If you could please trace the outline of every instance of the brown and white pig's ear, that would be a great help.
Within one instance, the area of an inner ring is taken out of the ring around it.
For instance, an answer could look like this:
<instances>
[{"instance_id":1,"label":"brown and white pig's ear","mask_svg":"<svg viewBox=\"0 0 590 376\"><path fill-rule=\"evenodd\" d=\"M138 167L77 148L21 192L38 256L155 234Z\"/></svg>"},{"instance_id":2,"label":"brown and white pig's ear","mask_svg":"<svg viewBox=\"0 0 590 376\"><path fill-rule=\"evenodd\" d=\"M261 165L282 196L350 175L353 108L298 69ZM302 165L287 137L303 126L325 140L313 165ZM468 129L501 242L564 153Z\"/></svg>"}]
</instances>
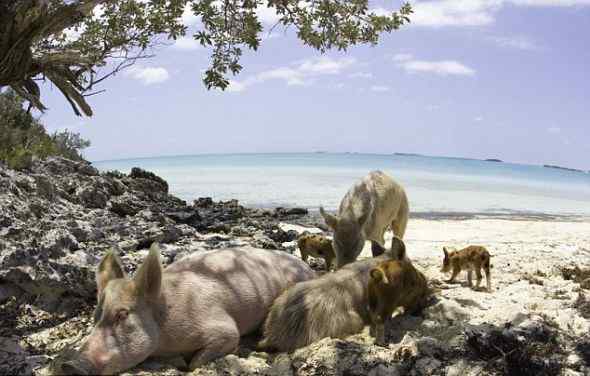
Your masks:
<instances>
[{"instance_id":1,"label":"brown and white pig's ear","mask_svg":"<svg viewBox=\"0 0 590 376\"><path fill-rule=\"evenodd\" d=\"M110 281L114 279L123 278L126 276L121 262L113 249L109 249L100 262L97 269L96 274L97 292L99 296L108 283Z\"/></svg>"},{"instance_id":2,"label":"brown and white pig's ear","mask_svg":"<svg viewBox=\"0 0 590 376\"><path fill-rule=\"evenodd\" d=\"M327 225L335 231L338 225L338 217L334 215L327 213L321 205L320 207L320 213L324 219Z\"/></svg>"},{"instance_id":3,"label":"brown and white pig's ear","mask_svg":"<svg viewBox=\"0 0 590 376\"><path fill-rule=\"evenodd\" d=\"M446 247L443 247L443 250L445 258L446 260L448 257L448 252Z\"/></svg>"},{"instance_id":4,"label":"brown and white pig's ear","mask_svg":"<svg viewBox=\"0 0 590 376\"><path fill-rule=\"evenodd\" d=\"M406 248L405 244L402 239L396 236L394 236L392 240L391 251L391 253L394 259L398 260L402 260L407 257L406 256Z\"/></svg>"},{"instance_id":5,"label":"brown and white pig's ear","mask_svg":"<svg viewBox=\"0 0 590 376\"><path fill-rule=\"evenodd\" d=\"M144 260L143 264L141 265L134 278L139 295L149 299L155 299L159 297L160 293L162 274L162 266L160 260L160 249L157 243L153 243L148 254Z\"/></svg>"}]
</instances>

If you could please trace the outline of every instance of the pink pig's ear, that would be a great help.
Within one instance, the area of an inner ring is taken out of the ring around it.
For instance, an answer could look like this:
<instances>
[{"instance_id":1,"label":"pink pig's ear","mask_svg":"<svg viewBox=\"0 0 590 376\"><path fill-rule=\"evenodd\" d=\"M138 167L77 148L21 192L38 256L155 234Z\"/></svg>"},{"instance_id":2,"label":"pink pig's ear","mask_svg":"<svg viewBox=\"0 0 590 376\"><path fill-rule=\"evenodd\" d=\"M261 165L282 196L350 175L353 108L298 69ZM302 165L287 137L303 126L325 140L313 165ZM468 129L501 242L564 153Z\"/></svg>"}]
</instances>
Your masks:
<instances>
[{"instance_id":1,"label":"pink pig's ear","mask_svg":"<svg viewBox=\"0 0 590 376\"><path fill-rule=\"evenodd\" d=\"M134 278L137 287L137 291L139 295L151 300L157 299L159 297L160 293L162 274L162 266L160 260L160 249L156 242L151 247L149 252L136 274Z\"/></svg>"},{"instance_id":2,"label":"pink pig's ear","mask_svg":"<svg viewBox=\"0 0 590 376\"><path fill-rule=\"evenodd\" d=\"M109 249L100 262L96 272L97 292L97 296L100 297L101 293L109 282L114 279L125 278L126 276L120 260L113 249Z\"/></svg>"}]
</instances>

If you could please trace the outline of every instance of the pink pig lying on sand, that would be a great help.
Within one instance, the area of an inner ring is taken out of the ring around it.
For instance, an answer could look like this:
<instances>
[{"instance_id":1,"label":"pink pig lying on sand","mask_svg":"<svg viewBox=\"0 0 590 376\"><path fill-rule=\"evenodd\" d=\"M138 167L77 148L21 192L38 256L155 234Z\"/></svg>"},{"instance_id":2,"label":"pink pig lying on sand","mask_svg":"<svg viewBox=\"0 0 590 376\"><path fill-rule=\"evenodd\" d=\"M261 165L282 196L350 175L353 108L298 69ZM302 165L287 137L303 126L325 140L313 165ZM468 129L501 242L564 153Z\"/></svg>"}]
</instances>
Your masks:
<instances>
[{"instance_id":1,"label":"pink pig lying on sand","mask_svg":"<svg viewBox=\"0 0 590 376\"><path fill-rule=\"evenodd\" d=\"M154 244L133 279L126 277L120 262L113 252L108 252L100 262L96 275L98 291L98 303L95 313L95 326L79 351L64 355L52 365L54 372L62 374L112 374L131 368L151 356L169 356L182 355L191 360L188 368L192 370L214 359L234 351L237 347L241 336L254 331L261 326L275 298L291 285L313 278L314 273L305 262L284 252L250 248L228 249L197 253L173 263L163 270L161 265L158 246Z\"/></svg>"}]
</instances>

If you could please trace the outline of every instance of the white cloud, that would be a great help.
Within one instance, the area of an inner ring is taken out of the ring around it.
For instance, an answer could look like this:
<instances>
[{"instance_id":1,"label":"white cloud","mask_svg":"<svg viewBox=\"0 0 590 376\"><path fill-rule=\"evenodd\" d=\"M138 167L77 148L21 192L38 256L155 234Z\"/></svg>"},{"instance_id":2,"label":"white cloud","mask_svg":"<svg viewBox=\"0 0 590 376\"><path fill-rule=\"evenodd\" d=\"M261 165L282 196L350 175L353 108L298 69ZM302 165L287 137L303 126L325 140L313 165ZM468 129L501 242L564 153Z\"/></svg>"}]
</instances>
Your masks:
<instances>
[{"instance_id":1,"label":"white cloud","mask_svg":"<svg viewBox=\"0 0 590 376\"><path fill-rule=\"evenodd\" d=\"M370 12L373 13L378 16L390 16L392 12L394 11L385 9L386 8L376 7L378 8L374 8L370 9Z\"/></svg>"},{"instance_id":2,"label":"white cloud","mask_svg":"<svg viewBox=\"0 0 590 376\"><path fill-rule=\"evenodd\" d=\"M356 72L349 75L350 78L356 78L369 79L373 78L373 74L369 72Z\"/></svg>"},{"instance_id":3,"label":"white cloud","mask_svg":"<svg viewBox=\"0 0 590 376\"><path fill-rule=\"evenodd\" d=\"M173 45L174 48L181 50L196 50L201 48L202 47L199 42L192 37L190 36L184 36L179 38L178 38Z\"/></svg>"},{"instance_id":4,"label":"white cloud","mask_svg":"<svg viewBox=\"0 0 590 376\"><path fill-rule=\"evenodd\" d=\"M191 3L187 3L185 6L183 13L181 17L181 22L186 26L194 26L200 23L200 17L195 15L192 9Z\"/></svg>"},{"instance_id":5,"label":"white cloud","mask_svg":"<svg viewBox=\"0 0 590 376\"><path fill-rule=\"evenodd\" d=\"M590 5L590 0L435 0L423 1L416 0L411 2L414 12L410 17L411 25L429 27L460 26L484 26L494 23L496 13L506 6L539 7L555 7L586 6ZM376 8L371 10L378 15L389 15L391 11L383 8Z\"/></svg>"},{"instance_id":6,"label":"white cloud","mask_svg":"<svg viewBox=\"0 0 590 376\"><path fill-rule=\"evenodd\" d=\"M161 83L169 79L170 75L166 69L162 67L151 67L133 66L126 71L125 70L125 75L132 78L142 82L145 85L149 85L154 84Z\"/></svg>"},{"instance_id":7,"label":"white cloud","mask_svg":"<svg viewBox=\"0 0 590 376\"><path fill-rule=\"evenodd\" d=\"M256 13L260 22L263 24L271 26L275 25L279 20L281 16L276 13L276 9L272 7L268 7L264 5L260 5L256 10Z\"/></svg>"},{"instance_id":8,"label":"white cloud","mask_svg":"<svg viewBox=\"0 0 590 376\"><path fill-rule=\"evenodd\" d=\"M412 60L413 56L412 54L404 53L398 53L393 56L393 60L397 62Z\"/></svg>"},{"instance_id":9,"label":"white cloud","mask_svg":"<svg viewBox=\"0 0 590 376\"><path fill-rule=\"evenodd\" d=\"M392 60L396 61L398 67L399 67L410 73L430 73L445 76L449 75L464 76L475 76L475 70L457 61L451 60L432 61L418 60L414 59L411 55L405 54L403 59L396 59L397 54Z\"/></svg>"},{"instance_id":10,"label":"white cloud","mask_svg":"<svg viewBox=\"0 0 590 376\"><path fill-rule=\"evenodd\" d=\"M412 3L414 12L410 17L411 24L419 26L439 27L444 26L478 26L491 24L494 20L493 13L499 6L502 1L490 0L442 0L438 1L426 1Z\"/></svg>"},{"instance_id":11,"label":"white cloud","mask_svg":"<svg viewBox=\"0 0 590 376\"><path fill-rule=\"evenodd\" d=\"M356 59L352 58L333 59L325 57L322 57L317 59L307 60L300 64L299 69L302 72L313 74L339 74L343 70L351 66L356 63Z\"/></svg>"},{"instance_id":12,"label":"white cloud","mask_svg":"<svg viewBox=\"0 0 590 376\"><path fill-rule=\"evenodd\" d=\"M244 90L245 90L246 87L247 86L242 83L238 82L239 81L229 80L230 84L227 88L226 90L229 92L240 92Z\"/></svg>"},{"instance_id":13,"label":"white cloud","mask_svg":"<svg viewBox=\"0 0 590 376\"><path fill-rule=\"evenodd\" d=\"M275 79L284 80L288 86L301 85L306 85L305 76L301 71L287 67L281 67L271 70L262 72L255 76L252 83L257 82L262 82Z\"/></svg>"},{"instance_id":14,"label":"white cloud","mask_svg":"<svg viewBox=\"0 0 590 376\"><path fill-rule=\"evenodd\" d=\"M547 132L553 134L557 134L561 133L561 128L557 127L549 127L548 129L547 127Z\"/></svg>"},{"instance_id":15,"label":"white cloud","mask_svg":"<svg viewBox=\"0 0 590 376\"><path fill-rule=\"evenodd\" d=\"M590 0L510 0L508 1L516 5L541 7L546 6L561 6L565 7L574 6L579 6L590 5Z\"/></svg>"},{"instance_id":16,"label":"white cloud","mask_svg":"<svg viewBox=\"0 0 590 376\"><path fill-rule=\"evenodd\" d=\"M370 90L376 92L386 92L390 91L390 87L386 86L376 85L374 85L370 87Z\"/></svg>"},{"instance_id":17,"label":"white cloud","mask_svg":"<svg viewBox=\"0 0 590 376\"><path fill-rule=\"evenodd\" d=\"M289 86L306 86L312 84L315 78L325 75L338 75L356 64L356 59L350 58L333 59L328 57L320 57L297 62L286 67L280 67L261 72L255 75L249 77L239 82L235 81L232 83L235 87L232 91L237 92L245 90L249 86L272 80L280 80L285 82Z\"/></svg>"},{"instance_id":18,"label":"white cloud","mask_svg":"<svg viewBox=\"0 0 590 376\"><path fill-rule=\"evenodd\" d=\"M539 50L540 48L531 38L524 36L514 36L512 37L492 37L491 40L499 46L502 47L511 48L530 51Z\"/></svg>"}]
</instances>

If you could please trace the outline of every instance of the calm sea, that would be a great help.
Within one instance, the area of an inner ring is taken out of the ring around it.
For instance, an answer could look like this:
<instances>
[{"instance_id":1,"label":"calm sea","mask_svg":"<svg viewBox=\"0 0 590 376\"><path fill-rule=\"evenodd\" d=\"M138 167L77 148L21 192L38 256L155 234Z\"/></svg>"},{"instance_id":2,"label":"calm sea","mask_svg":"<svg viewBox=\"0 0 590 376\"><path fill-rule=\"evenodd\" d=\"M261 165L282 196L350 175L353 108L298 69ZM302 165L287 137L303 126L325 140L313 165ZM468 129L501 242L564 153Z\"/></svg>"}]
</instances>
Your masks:
<instances>
[{"instance_id":1,"label":"calm sea","mask_svg":"<svg viewBox=\"0 0 590 376\"><path fill-rule=\"evenodd\" d=\"M380 169L390 174L406 188L412 212L462 212L495 213L530 212L553 214L575 214L590 215L590 174L535 166L453 158L400 155L343 154L321 153L297 153L293 154L238 154L182 156L119 160L95 162L94 165L102 171L113 170L128 172L135 166L154 172L168 181L171 193L188 201L205 196L218 200L238 199L243 205L259 207L297 206L315 209L320 205L334 210L345 193L353 183L372 170Z\"/></svg>"}]
</instances>

